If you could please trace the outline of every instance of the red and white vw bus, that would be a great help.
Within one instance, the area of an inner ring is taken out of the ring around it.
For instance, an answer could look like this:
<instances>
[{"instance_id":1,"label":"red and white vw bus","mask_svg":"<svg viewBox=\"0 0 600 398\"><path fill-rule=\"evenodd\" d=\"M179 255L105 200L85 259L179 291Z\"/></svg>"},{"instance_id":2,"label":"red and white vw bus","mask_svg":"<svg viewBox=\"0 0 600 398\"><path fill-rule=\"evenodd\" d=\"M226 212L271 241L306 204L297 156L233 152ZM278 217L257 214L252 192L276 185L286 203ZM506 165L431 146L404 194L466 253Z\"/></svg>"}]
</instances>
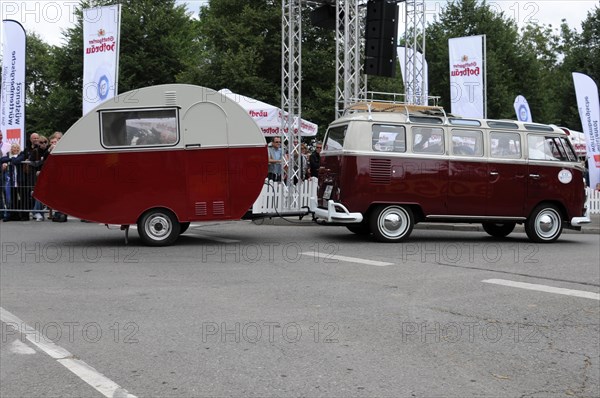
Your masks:
<instances>
[{"instance_id":1,"label":"red and white vw bus","mask_svg":"<svg viewBox=\"0 0 600 398\"><path fill-rule=\"evenodd\" d=\"M382 242L397 242L406 240L417 222L449 222L482 223L485 231L494 237L504 237L511 233L517 224L524 224L528 237L534 242L553 242L560 236L563 228L580 229L582 224L590 222L586 214L583 168L566 134L555 126L509 121L459 118L446 115L442 108L377 102L355 104L347 114L331 124L327 131L321 156L318 196L311 201L311 209L317 222L346 225L350 231L360 234L372 234Z\"/></svg>"},{"instance_id":2,"label":"red and white vw bus","mask_svg":"<svg viewBox=\"0 0 600 398\"><path fill-rule=\"evenodd\" d=\"M137 224L140 236L145 243L151 245L165 245L173 243L192 221L231 220L240 219L248 210L259 194L263 185L268 163L266 142L260 129L240 105L220 93L204 87L174 84L149 87L125 93L100 105L77 122L69 129L46 161L35 188L35 197L49 207L82 219L108 224L127 226Z\"/></svg>"}]
</instances>

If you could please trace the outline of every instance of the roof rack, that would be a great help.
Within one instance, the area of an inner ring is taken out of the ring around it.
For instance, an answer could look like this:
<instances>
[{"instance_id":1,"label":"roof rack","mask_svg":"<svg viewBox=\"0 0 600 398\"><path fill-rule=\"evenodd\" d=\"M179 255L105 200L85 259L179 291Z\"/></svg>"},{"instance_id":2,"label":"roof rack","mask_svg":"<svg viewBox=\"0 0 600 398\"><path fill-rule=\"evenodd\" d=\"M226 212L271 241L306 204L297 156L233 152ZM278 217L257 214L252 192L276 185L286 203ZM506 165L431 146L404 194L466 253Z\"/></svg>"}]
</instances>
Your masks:
<instances>
[{"instance_id":1,"label":"roof rack","mask_svg":"<svg viewBox=\"0 0 600 398\"><path fill-rule=\"evenodd\" d=\"M406 100L406 95L402 94L378 92L367 92L366 99L351 99L352 103L345 109L345 114L356 112L391 112L403 112L410 120L410 115L433 116L443 117L446 121L447 115L443 107L437 105L438 101L440 97L422 97L410 96L414 99L418 99L422 101L432 102L435 105L421 105L410 103ZM378 99L382 97L392 99Z\"/></svg>"}]
</instances>

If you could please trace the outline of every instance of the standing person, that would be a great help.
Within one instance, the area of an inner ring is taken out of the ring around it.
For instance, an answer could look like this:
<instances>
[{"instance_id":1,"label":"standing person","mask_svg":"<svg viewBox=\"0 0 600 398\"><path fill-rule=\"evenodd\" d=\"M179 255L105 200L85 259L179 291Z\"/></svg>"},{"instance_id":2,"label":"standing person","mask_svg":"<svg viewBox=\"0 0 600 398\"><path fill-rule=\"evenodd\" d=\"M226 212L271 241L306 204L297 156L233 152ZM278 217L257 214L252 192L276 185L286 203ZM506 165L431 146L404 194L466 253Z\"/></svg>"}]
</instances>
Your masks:
<instances>
[{"instance_id":1,"label":"standing person","mask_svg":"<svg viewBox=\"0 0 600 398\"><path fill-rule=\"evenodd\" d=\"M43 164L49 153L48 149L49 145L48 138L41 136L38 143L38 148L34 149L30 156L29 161L31 162L29 166L31 170L33 181L34 182L33 187L35 187L35 183L37 182L37 178L43 166ZM36 199L34 199L35 201L32 214L36 221L43 221L44 219L43 215L41 211L43 208L43 204Z\"/></svg>"},{"instance_id":2,"label":"standing person","mask_svg":"<svg viewBox=\"0 0 600 398\"><path fill-rule=\"evenodd\" d=\"M314 177L318 178L318 173L320 166L320 155L322 148L322 144L321 142L317 142L315 151L310 155L309 160L309 167L310 177Z\"/></svg>"},{"instance_id":3,"label":"standing person","mask_svg":"<svg viewBox=\"0 0 600 398\"><path fill-rule=\"evenodd\" d=\"M268 165L268 179L273 181L280 182L282 178L282 160L281 137L275 137L268 148L268 154L269 158Z\"/></svg>"},{"instance_id":4,"label":"standing person","mask_svg":"<svg viewBox=\"0 0 600 398\"><path fill-rule=\"evenodd\" d=\"M13 142L9 154L0 158L0 162L3 173L3 178L2 185L5 199L4 208L3 221L7 221L23 219L29 219L28 213L19 214L19 212L9 212L8 209L16 210L23 209L21 199L23 194L22 190L23 178L23 168L24 152L22 152L19 144Z\"/></svg>"}]
</instances>

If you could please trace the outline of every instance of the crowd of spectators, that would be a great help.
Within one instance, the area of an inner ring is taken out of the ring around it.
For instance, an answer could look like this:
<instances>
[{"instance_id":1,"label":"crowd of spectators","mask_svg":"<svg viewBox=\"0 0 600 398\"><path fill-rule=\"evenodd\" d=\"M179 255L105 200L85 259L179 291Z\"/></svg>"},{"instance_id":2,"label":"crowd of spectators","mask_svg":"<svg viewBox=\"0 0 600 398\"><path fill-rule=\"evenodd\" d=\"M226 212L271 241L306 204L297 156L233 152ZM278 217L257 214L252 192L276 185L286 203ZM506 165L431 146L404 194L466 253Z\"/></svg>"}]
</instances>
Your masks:
<instances>
[{"instance_id":1,"label":"crowd of spectators","mask_svg":"<svg viewBox=\"0 0 600 398\"><path fill-rule=\"evenodd\" d=\"M318 170L320 166L320 153L323 145L318 141L313 143L313 151L309 150L309 146L305 143L299 144L295 142L293 148L299 148L299 152L294 150L294 154L293 158L298 168L298 175L301 180L306 180L312 177L318 177ZM281 147L281 137L274 137L268 145L268 170L267 179L278 182L282 181L286 181L288 169L285 164L284 160L290 161L289 149L284 152ZM298 183L298 177L294 177L294 183Z\"/></svg>"},{"instance_id":2,"label":"crowd of spectators","mask_svg":"<svg viewBox=\"0 0 600 398\"><path fill-rule=\"evenodd\" d=\"M31 133L23 149L18 143L9 143L0 132L0 182L1 186L0 199L0 215L3 222L32 220L41 221L45 219L44 214L48 212L48 219L55 221L66 221L66 217L58 212L53 212L33 197L36 182L45 162L51 154L55 146L64 134L55 131L49 138L36 133Z\"/></svg>"}]
</instances>

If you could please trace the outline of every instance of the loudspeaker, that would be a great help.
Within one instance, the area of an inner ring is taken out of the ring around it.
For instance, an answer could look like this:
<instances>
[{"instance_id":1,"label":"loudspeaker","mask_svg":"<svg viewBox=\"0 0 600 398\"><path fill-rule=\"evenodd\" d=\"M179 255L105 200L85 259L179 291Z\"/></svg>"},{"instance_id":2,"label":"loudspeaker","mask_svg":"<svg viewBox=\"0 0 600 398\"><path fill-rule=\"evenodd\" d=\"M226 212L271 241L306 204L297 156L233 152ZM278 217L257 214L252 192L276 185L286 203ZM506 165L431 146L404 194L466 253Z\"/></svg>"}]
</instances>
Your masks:
<instances>
[{"instance_id":1,"label":"loudspeaker","mask_svg":"<svg viewBox=\"0 0 600 398\"><path fill-rule=\"evenodd\" d=\"M368 0L367 7L365 37L366 41L365 50L365 59L364 70L366 74L390 77L395 77L396 67L398 24L398 8L397 3L384 0Z\"/></svg>"},{"instance_id":2,"label":"loudspeaker","mask_svg":"<svg viewBox=\"0 0 600 398\"><path fill-rule=\"evenodd\" d=\"M311 23L315 26L327 29L335 30L336 26L336 7L333 5L325 4L311 11L310 16Z\"/></svg>"}]
</instances>

